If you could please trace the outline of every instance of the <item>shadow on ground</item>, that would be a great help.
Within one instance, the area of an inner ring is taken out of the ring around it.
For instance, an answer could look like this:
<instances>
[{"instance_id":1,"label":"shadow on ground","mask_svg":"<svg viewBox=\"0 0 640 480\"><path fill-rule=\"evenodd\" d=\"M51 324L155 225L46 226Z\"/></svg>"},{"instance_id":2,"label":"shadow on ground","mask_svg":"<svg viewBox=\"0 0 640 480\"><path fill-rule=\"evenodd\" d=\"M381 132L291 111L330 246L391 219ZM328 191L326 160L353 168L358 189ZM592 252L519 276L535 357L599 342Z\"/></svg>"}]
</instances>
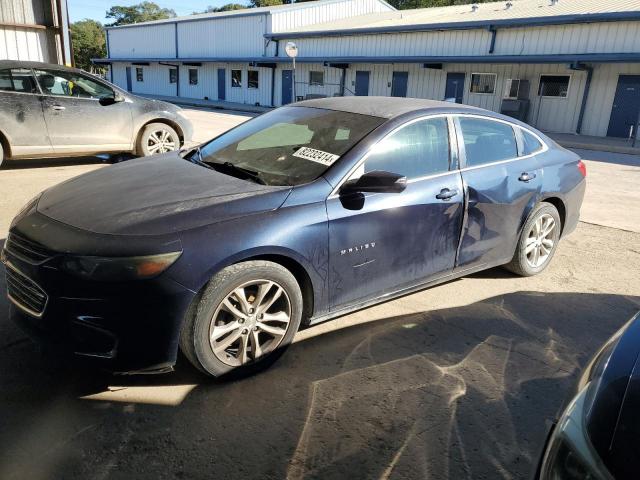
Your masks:
<instances>
[{"instance_id":1,"label":"shadow on ground","mask_svg":"<svg viewBox=\"0 0 640 480\"><path fill-rule=\"evenodd\" d=\"M463 307L398 316L321 335L296 343L270 370L242 380L216 381L206 380L181 360L175 373L156 377L112 378L60 364L45 356L7 321L7 300L0 300L0 393L0 479L47 478L83 479L176 478L272 479L330 478L426 478L431 479L528 478L537 461L550 423L571 391L577 374L600 345L639 308L640 298L601 294L519 292L491 298ZM122 397L100 397L107 390L125 389ZM152 392L151 396L126 396L126 392ZM181 391L174 403L160 401Z\"/></svg>"}]
</instances>

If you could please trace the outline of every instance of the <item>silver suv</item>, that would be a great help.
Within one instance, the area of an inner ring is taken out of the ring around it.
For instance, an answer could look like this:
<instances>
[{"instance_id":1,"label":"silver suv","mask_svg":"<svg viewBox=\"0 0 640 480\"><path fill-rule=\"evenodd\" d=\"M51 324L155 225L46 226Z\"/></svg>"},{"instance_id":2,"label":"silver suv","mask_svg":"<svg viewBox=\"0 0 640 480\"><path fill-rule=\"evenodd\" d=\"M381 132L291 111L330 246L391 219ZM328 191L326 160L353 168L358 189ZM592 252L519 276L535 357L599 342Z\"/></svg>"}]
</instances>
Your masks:
<instances>
[{"instance_id":1,"label":"silver suv","mask_svg":"<svg viewBox=\"0 0 640 480\"><path fill-rule=\"evenodd\" d=\"M132 152L137 155L146 156L178 149L191 139L192 127L190 122L178 107L169 103L137 97L97 77L77 69L37 62L0 61L0 163L5 159L77 156L104 153Z\"/></svg>"}]
</instances>

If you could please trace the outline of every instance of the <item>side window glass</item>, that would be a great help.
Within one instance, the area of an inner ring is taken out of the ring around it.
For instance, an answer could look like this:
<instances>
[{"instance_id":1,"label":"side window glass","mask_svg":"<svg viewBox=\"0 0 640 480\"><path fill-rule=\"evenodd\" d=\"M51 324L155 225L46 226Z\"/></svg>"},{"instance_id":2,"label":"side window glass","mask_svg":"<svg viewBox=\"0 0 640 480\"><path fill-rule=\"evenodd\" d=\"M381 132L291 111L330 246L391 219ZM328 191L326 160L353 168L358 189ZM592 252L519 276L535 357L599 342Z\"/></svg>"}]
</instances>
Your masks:
<instances>
[{"instance_id":1,"label":"side window glass","mask_svg":"<svg viewBox=\"0 0 640 480\"><path fill-rule=\"evenodd\" d=\"M466 155L466 167L476 166L503 160L514 158L518 156L516 141L513 128L509 124L501 122L471 117L460 117L459 120L464 140Z\"/></svg>"},{"instance_id":2,"label":"side window glass","mask_svg":"<svg viewBox=\"0 0 640 480\"><path fill-rule=\"evenodd\" d=\"M30 69L7 69L5 70L0 70L0 91L8 91L26 93L37 93L37 88Z\"/></svg>"},{"instance_id":3,"label":"side window glass","mask_svg":"<svg viewBox=\"0 0 640 480\"><path fill-rule=\"evenodd\" d=\"M372 152L365 161L363 173L378 170L386 171L406 176L409 179L448 171L450 158L448 124L445 117L417 121L406 126L385 138L372 148Z\"/></svg>"},{"instance_id":4,"label":"side window glass","mask_svg":"<svg viewBox=\"0 0 640 480\"><path fill-rule=\"evenodd\" d=\"M521 130L522 133L523 147L522 155L529 155L534 153L542 149L542 143L533 135L525 130Z\"/></svg>"},{"instance_id":5,"label":"side window glass","mask_svg":"<svg viewBox=\"0 0 640 480\"><path fill-rule=\"evenodd\" d=\"M80 98L91 98L98 99L115 96L113 90L85 76L74 72L51 70L35 70L36 77L42 89L44 94Z\"/></svg>"}]
</instances>

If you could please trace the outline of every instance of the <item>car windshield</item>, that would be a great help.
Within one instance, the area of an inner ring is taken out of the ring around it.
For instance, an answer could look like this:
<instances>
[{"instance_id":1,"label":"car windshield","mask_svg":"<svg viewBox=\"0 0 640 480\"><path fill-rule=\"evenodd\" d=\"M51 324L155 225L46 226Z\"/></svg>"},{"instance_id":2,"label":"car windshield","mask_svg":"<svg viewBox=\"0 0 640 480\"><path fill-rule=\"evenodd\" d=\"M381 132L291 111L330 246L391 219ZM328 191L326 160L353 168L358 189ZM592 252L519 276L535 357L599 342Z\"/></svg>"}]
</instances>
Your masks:
<instances>
[{"instance_id":1,"label":"car windshield","mask_svg":"<svg viewBox=\"0 0 640 480\"><path fill-rule=\"evenodd\" d=\"M196 159L225 173L269 185L298 185L310 182L321 175L344 154L371 131L384 122L383 118L324 109L292 106L280 108L249 121L218 137L200 148Z\"/></svg>"}]
</instances>

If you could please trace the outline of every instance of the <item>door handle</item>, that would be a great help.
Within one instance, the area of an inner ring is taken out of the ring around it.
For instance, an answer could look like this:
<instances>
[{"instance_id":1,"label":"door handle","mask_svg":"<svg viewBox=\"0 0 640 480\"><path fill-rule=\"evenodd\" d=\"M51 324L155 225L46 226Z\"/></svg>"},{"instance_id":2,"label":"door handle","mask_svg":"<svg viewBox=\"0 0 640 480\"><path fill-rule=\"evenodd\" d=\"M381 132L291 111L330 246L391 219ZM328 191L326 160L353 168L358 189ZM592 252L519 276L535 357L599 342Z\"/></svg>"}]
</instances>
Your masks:
<instances>
[{"instance_id":1,"label":"door handle","mask_svg":"<svg viewBox=\"0 0 640 480\"><path fill-rule=\"evenodd\" d=\"M436 196L437 199L446 201L454 197L458 194L458 190L454 189L443 188Z\"/></svg>"},{"instance_id":2,"label":"door handle","mask_svg":"<svg viewBox=\"0 0 640 480\"><path fill-rule=\"evenodd\" d=\"M61 111L66 109L66 107L59 105L52 105L51 107L52 109L57 111Z\"/></svg>"},{"instance_id":3,"label":"door handle","mask_svg":"<svg viewBox=\"0 0 640 480\"><path fill-rule=\"evenodd\" d=\"M536 173L522 172L520 176L519 175L518 180L524 182L528 182L536 178Z\"/></svg>"}]
</instances>

